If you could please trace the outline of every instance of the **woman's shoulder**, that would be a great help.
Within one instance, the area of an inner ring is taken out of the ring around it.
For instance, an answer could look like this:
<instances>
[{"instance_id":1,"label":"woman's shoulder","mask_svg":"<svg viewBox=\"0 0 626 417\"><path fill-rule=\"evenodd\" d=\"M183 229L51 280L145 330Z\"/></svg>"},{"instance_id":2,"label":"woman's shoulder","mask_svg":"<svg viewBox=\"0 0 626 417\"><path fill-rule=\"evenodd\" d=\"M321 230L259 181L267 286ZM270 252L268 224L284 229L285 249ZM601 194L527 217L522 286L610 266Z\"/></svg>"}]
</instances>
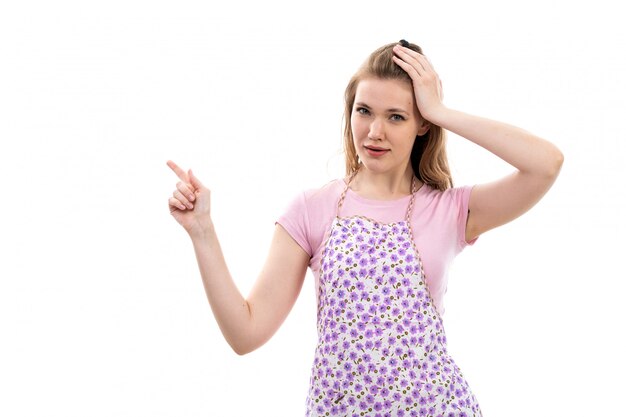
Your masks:
<instances>
[{"instance_id":1,"label":"woman's shoulder","mask_svg":"<svg viewBox=\"0 0 626 417\"><path fill-rule=\"evenodd\" d=\"M294 198L286 210L277 222L281 224L309 255L313 257L323 239L324 231L336 213L336 204L339 199L343 189L342 187L343 179L337 179L328 182L320 187L304 189Z\"/></svg>"},{"instance_id":2,"label":"woman's shoulder","mask_svg":"<svg viewBox=\"0 0 626 417\"><path fill-rule=\"evenodd\" d=\"M312 217L318 218L320 216L324 216L331 212L333 207L335 207L339 199L345 184L342 178L338 178L330 181L318 187L312 188L304 188L291 199L286 211L289 216L296 217L303 216L308 219Z\"/></svg>"},{"instance_id":3,"label":"woman's shoulder","mask_svg":"<svg viewBox=\"0 0 626 417\"><path fill-rule=\"evenodd\" d=\"M345 183L343 178L337 178L326 183L319 187L306 189L303 192L304 197L308 204L317 204L332 203L335 199L339 197L345 187Z\"/></svg>"},{"instance_id":4,"label":"woman's shoulder","mask_svg":"<svg viewBox=\"0 0 626 417\"><path fill-rule=\"evenodd\" d=\"M469 204L469 200L473 185L465 185L449 188L442 190L424 184L415 203L421 213L431 215L439 215L445 218L452 218L466 217Z\"/></svg>"},{"instance_id":5,"label":"woman's shoulder","mask_svg":"<svg viewBox=\"0 0 626 417\"><path fill-rule=\"evenodd\" d=\"M473 185L465 185L450 187L444 190L439 189L427 184L422 185L423 190L420 190L421 194L431 199L435 200L446 200L455 199L464 194L470 192Z\"/></svg>"}]
</instances>

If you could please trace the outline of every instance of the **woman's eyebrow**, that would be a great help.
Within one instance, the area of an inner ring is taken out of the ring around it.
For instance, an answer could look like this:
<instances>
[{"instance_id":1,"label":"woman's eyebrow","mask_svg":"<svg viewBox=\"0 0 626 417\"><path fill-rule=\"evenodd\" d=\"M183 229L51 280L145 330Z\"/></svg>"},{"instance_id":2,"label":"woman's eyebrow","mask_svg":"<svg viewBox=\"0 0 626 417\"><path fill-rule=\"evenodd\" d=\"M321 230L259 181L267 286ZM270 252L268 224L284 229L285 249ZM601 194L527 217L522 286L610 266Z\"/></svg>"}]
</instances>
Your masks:
<instances>
[{"instance_id":1,"label":"woman's eyebrow","mask_svg":"<svg viewBox=\"0 0 626 417\"><path fill-rule=\"evenodd\" d=\"M400 108L389 108L391 109L387 109L386 112L391 113L403 113L408 114L410 113L405 110ZM370 109L372 108L365 103L361 102L357 102L356 101L355 106L366 108L372 110Z\"/></svg>"}]
</instances>

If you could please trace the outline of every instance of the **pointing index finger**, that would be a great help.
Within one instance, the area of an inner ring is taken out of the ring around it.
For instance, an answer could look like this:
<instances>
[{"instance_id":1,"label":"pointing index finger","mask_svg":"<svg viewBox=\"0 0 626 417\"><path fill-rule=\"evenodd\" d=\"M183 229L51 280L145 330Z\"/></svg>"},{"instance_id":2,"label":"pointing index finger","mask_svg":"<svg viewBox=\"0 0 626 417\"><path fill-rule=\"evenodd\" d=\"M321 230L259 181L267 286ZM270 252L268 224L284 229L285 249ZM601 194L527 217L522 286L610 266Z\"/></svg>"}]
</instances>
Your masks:
<instances>
[{"instance_id":1,"label":"pointing index finger","mask_svg":"<svg viewBox=\"0 0 626 417\"><path fill-rule=\"evenodd\" d=\"M174 172L178 177L180 179L185 182L189 182L189 179L187 174L176 164L172 161L168 159L167 164Z\"/></svg>"}]
</instances>

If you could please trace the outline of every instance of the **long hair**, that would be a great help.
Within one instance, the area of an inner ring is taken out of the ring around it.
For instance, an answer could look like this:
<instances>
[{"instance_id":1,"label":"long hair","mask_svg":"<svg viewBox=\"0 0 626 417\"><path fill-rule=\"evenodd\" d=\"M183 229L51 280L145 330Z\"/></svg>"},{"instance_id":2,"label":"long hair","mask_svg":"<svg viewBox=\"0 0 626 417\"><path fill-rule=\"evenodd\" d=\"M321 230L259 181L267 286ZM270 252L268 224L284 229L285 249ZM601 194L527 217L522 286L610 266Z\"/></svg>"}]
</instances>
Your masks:
<instances>
[{"instance_id":1,"label":"long hair","mask_svg":"<svg viewBox=\"0 0 626 417\"><path fill-rule=\"evenodd\" d=\"M344 96L345 101L343 139L347 176L352 175L359 169L360 165L354 144L351 120L357 87L360 81L366 78L372 78L402 80L412 84L411 78L403 69L393 62L392 57L394 53L392 48L398 43L392 43L381 47L372 53L350 80L346 88ZM432 123L427 133L416 138L410 157L413 170L418 179L432 187L442 191L453 186L446 153L446 139L444 129ZM421 54L423 50L417 45L410 43L409 48Z\"/></svg>"}]
</instances>

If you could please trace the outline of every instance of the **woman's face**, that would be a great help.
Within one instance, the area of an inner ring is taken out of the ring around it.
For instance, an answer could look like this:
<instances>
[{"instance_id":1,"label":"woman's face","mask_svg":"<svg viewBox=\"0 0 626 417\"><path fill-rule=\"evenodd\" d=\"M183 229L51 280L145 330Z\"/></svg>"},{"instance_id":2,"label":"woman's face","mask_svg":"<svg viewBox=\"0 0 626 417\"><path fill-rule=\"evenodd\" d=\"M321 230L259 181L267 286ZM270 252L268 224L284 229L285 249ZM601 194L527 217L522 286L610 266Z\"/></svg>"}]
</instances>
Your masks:
<instances>
[{"instance_id":1,"label":"woman's face","mask_svg":"<svg viewBox=\"0 0 626 417\"><path fill-rule=\"evenodd\" d=\"M351 118L351 125L355 149L365 168L377 173L404 173L410 163L410 157L412 148L417 135L421 135L427 132L428 126L419 113L415 103L412 85L404 80L368 78L360 81L357 87Z\"/></svg>"}]
</instances>

